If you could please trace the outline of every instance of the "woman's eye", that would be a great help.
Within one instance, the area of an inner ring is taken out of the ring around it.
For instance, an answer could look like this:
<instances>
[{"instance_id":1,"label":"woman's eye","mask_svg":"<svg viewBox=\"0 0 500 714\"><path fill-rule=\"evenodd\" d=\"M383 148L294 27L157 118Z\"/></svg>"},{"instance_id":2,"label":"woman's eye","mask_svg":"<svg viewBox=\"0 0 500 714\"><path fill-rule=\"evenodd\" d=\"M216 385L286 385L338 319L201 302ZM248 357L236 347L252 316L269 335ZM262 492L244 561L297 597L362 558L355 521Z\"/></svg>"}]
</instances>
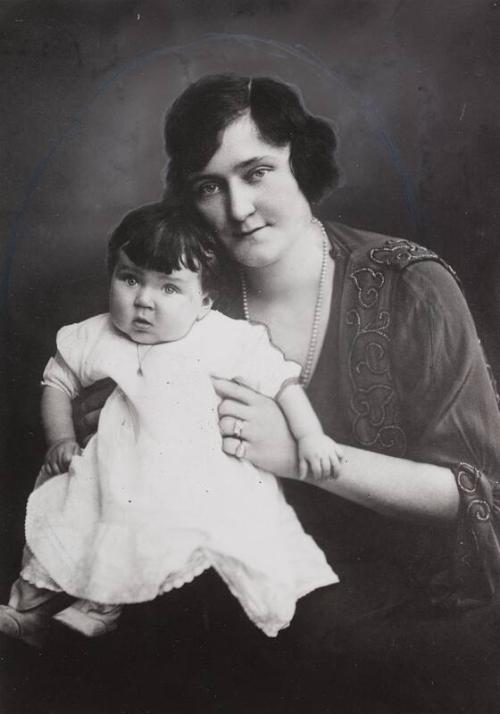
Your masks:
<instances>
[{"instance_id":1,"label":"woman's eye","mask_svg":"<svg viewBox=\"0 0 500 714\"><path fill-rule=\"evenodd\" d=\"M196 194L197 192L198 197L203 198L209 197L219 192L219 185L214 182L208 182L199 185L196 189Z\"/></svg>"},{"instance_id":2,"label":"woman's eye","mask_svg":"<svg viewBox=\"0 0 500 714\"><path fill-rule=\"evenodd\" d=\"M168 294L176 294L178 291L177 287L172 285L167 285L163 287L163 291Z\"/></svg>"},{"instance_id":3,"label":"woman's eye","mask_svg":"<svg viewBox=\"0 0 500 714\"><path fill-rule=\"evenodd\" d=\"M270 168L266 167L258 167L252 171L248 174L248 178L250 181L257 182L263 178L270 170Z\"/></svg>"}]
</instances>

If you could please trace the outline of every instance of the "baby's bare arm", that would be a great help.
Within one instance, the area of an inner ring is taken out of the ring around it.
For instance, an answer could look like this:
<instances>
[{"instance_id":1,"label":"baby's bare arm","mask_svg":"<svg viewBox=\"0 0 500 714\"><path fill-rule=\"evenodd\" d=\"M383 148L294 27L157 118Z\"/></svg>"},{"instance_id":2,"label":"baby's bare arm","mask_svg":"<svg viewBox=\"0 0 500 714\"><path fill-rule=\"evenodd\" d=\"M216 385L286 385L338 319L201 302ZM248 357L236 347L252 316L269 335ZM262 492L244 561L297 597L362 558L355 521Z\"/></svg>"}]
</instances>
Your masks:
<instances>
[{"instance_id":1,"label":"baby's bare arm","mask_svg":"<svg viewBox=\"0 0 500 714\"><path fill-rule=\"evenodd\" d=\"M42 421L48 446L45 461L45 467L51 475L65 472L73 455L79 452L79 448L74 431L72 416L72 405L70 397L63 391L51 386L44 386L41 405Z\"/></svg>"},{"instance_id":2,"label":"baby's bare arm","mask_svg":"<svg viewBox=\"0 0 500 714\"><path fill-rule=\"evenodd\" d=\"M322 427L307 396L301 386L297 384L288 384L279 394L277 399L287 419L291 431L297 442L300 478L304 480L310 471L315 479L334 478L342 457L342 451L335 441L324 434Z\"/></svg>"},{"instance_id":3,"label":"baby's bare arm","mask_svg":"<svg viewBox=\"0 0 500 714\"><path fill-rule=\"evenodd\" d=\"M72 402L69 396L61 390L55 387L45 386L42 394L41 409L42 421L48 446L67 438L75 439L75 431L73 426L72 411Z\"/></svg>"}]
</instances>

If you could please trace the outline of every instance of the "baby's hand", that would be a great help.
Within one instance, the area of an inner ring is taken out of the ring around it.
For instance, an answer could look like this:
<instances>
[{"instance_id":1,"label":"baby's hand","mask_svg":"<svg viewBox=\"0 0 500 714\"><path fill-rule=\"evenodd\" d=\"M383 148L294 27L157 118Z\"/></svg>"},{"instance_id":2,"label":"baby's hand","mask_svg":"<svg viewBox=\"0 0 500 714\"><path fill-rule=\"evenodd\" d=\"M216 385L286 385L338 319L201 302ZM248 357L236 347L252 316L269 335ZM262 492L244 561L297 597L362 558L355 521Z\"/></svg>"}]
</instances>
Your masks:
<instances>
[{"instance_id":1,"label":"baby's hand","mask_svg":"<svg viewBox=\"0 0 500 714\"><path fill-rule=\"evenodd\" d=\"M301 480L305 479L311 470L314 480L332 479L336 477L336 469L338 469L343 458L342 451L335 441L321 432L313 432L297 440L299 464L299 475Z\"/></svg>"},{"instance_id":2,"label":"baby's hand","mask_svg":"<svg viewBox=\"0 0 500 714\"><path fill-rule=\"evenodd\" d=\"M45 457L44 465L49 475L53 476L67 471L72 458L75 454L79 454L81 450L79 445L75 438L65 438L53 444L48 450Z\"/></svg>"}]
</instances>

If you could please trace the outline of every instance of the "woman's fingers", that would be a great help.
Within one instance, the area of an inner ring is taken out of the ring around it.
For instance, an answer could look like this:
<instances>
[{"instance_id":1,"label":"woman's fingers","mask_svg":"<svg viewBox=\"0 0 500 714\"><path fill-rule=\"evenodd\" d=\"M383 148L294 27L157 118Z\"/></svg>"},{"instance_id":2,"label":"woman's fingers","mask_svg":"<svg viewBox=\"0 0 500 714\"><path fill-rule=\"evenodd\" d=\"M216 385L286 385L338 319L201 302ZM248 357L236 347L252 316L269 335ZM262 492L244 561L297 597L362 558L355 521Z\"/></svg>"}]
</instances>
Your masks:
<instances>
[{"instance_id":1,"label":"woman's fingers","mask_svg":"<svg viewBox=\"0 0 500 714\"><path fill-rule=\"evenodd\" d=\"M233 436L238 439L244 439L248 437L248 425L242 417L235 417L231 415L227 415L220 418L219 422L219 426L222 436Z\"/></svg>"},{"instance_id":2,"label":"woman's fingers","mask_svg":"<svg viewBox=\"0 0 500 714\"><path fill-rule=\"evenodd\" d=\"M257 393L249 387L231 380L214 377L212 377L212 383L217 394L224 400L229 400L249 405L256 399Z\"/></svg>"},{"instance_id":3,"label":"woman's fingers","mask_svg":"<svg viewBox=\"0 0 500 714\"><path fill-rule=\"evenodd\" d=\"M248 456L247 451L248 444L234 437L229 436L223 438L223 450L226 454L240 458Z\"/></svg>"},{"instance_id":4,"label":"woman's fingers","mask_svg":"<svg viewBox=\"0 0 500 714\"><path fill-rule=\"evenodd\" d=\"M218 410L220 420L225 417L229 417L233 419L233 427L235 418L244 421L250 418L250 407L240 402L228 399L224 399L219 405Z\"/></svg>"}]
</instances>

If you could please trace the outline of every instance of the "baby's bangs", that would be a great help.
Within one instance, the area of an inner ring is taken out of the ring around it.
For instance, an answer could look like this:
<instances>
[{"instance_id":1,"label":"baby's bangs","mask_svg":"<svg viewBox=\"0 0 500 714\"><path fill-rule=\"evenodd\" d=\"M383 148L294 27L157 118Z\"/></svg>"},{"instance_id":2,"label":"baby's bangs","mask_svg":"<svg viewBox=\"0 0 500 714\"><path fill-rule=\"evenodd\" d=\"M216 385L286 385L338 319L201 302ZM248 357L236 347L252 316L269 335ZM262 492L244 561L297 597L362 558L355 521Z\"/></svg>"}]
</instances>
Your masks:
<instances>
[{"instance_id":1,"label":"baby's bangs","mask_svg":"<svg viewBox=\"0 0 500 714\"><path fill-rule=\"evenodd\" d=\"M155 230L145 238L137 236L128 241L122 247L127 256L136 264L144 268L167 274L185 268L198 273L202 267L209 267L215 259L215 254L200 242L201 236L193 235L183 227L178 229L172 222L160 221Z\"/></svg>"}]
</instances>

